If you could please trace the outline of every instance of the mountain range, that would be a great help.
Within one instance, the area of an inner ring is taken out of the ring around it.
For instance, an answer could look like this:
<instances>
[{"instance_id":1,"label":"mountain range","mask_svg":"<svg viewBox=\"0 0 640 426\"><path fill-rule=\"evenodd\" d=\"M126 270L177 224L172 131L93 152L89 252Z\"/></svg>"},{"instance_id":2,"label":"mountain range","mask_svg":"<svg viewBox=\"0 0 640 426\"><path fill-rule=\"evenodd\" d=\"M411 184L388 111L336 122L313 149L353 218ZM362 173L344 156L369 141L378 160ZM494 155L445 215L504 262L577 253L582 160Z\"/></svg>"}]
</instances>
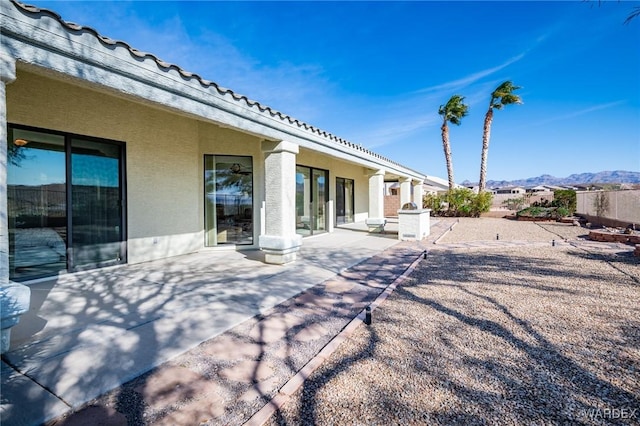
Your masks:
<instances>
[{"instance_id":1,"label":"mountain range","mask_svg":"<svg viewBox=\"0 0 640 426\"><path fill-rule=\"evenodd\" d=\"M557 186L577 184L617 184L621 183L640 184L640 172L616 170L617 171L604 171L593 173L583 173L575 174L562 178L555 177L547 174L535 177L508 181L488 180L486 184L489 188L493 187L516 186L530 187L540 185L553 185ZM460 184L466 186L478 185L476 183L466 180Z\"/></svg>"}]
</instances>

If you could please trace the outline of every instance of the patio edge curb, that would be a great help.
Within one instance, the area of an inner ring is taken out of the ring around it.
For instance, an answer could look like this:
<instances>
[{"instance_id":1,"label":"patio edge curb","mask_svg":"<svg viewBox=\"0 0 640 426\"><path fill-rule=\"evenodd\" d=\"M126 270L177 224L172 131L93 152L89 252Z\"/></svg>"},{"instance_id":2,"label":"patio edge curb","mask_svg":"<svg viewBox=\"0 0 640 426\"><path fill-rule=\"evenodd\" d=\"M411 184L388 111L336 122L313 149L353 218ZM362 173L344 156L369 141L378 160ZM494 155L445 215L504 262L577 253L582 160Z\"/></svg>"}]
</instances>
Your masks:
<instances>
[{"instance_id":1,"label":"patio edge curb","mask_svg":"<svg viewBox=\"0 0 640 426\"><path fill-rule=\"evenodd\" d=\"M439 243L449 232L453 230L453 229L459 222L459 217L458 220L452 223L440 236L436 238L433 242L434 245Z\"/></svg>"}]
</instances>

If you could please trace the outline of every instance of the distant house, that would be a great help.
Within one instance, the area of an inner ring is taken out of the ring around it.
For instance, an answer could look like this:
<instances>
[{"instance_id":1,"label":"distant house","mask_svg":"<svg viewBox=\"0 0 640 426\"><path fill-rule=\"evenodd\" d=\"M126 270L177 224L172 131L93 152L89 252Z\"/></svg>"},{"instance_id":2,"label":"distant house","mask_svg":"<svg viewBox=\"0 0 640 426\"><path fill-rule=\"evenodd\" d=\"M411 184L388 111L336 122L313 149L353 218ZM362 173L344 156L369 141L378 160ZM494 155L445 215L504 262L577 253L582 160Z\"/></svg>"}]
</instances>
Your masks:
<instances>
[{"instance_id":1,"label":"distant house","mask_svg":"<svg viewBox=\"0 0 640 426\"><path fill-rule=\"evenodd\" d=\"M568 189L572 189L578 191L596 191L605 189L605 185L595 184L579 184L569 187L566 188Z\"/></svg>"},{"instance_id":2,"label":"distant house","mask_svg":"<svg viewBox=\"0 0 640 426\"><path fill-rule=\"evenodd\" d=\"M529 193L544 193L553 192L554 189L550 188L552 187L548 185L537 185L537 186L526 188L526 192ZM557 189L559 187L553 187Z\"/></svg>"},{"instance_id":3,"label":"distant house","mask_svg":"<svg viewBox=\"0 0 640 426\"><path fill-rule=\"evenodd\" d=\"M503 187L492 189L492 193L495 194L506 194L521 195L526 193L526 189L522 187L518 186L506 186L508 187Z\"/></svg>"}]
</instances>

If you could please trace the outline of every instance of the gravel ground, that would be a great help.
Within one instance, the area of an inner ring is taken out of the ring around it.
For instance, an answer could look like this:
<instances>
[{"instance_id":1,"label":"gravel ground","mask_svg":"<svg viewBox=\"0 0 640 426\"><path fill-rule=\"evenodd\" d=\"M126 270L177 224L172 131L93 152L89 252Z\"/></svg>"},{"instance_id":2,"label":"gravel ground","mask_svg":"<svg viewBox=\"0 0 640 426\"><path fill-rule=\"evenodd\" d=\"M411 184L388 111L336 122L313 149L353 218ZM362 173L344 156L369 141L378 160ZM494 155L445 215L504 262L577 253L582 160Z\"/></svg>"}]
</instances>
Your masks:
<instances>
[{"instance_id":1,"label":"gravel ground","mask_svg":"<svg viewBox=\"0 0 640 426\"><path fill-rule=\"evenodd\" d=\"M531 222L494 218L484 218L480 219L470 218L460 218L459 222L454 226L452 231L448 233L440 240L439 244L476 241L495 241L498 234L501 241L531 241L536 242L549 241L560 238L570 240L583 239L588 236L588 228L555 222Z\"/></svg>"},{"instance_id":2,"label":"gravel ground","mask_svg":"<svg viewBox=\"0 0 640 426\"><path fill-rule=\"evenodd\" d=\"M327 424L355 425L418 424L640 424L640 263L627 247L594 253L579 246L529 246L450 249L446 244L494 239L497 232L502 240L548 241L558 237L577 242L586 232L584 228L552 223L541 224L493 219L461 220L429 253L412 274L375 312L371 326L362 325L310 378L268 424Z\"/></svg>"}]
</instances>

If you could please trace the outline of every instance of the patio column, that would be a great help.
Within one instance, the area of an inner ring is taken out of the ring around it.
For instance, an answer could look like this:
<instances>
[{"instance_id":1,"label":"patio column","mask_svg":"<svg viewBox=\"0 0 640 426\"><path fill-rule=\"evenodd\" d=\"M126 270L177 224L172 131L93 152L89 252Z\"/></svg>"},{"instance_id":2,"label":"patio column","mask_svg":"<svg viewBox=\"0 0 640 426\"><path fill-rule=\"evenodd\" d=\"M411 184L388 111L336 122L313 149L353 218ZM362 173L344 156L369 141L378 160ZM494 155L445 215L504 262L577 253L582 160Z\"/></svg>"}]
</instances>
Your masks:
<instances>
[{"instance_id":1,"label":"patio column","mask_svg":"<svg viewBox=\"0 0 640 426\"><path fill-rule=\"evenodd\" d=\"M411 178L400 178L400 207L404 206L407 202L408 203L412 201L411 194Z\"/></svg>"},{"instance_id":2,"label":"patio column","mask_svg":"<svg viewBox=\"0 0 640 426\"><path fill-rule=\"evenodd\" d=\"M4 53L0 51L0 286L9 282L8 252L9 248L8 231L7 188L7 171L8 157L6 139L7 141L7 114L6 91L6 85L14 81L16 77L15 70L15 60Z\"/></svg>"},{"instance_id":3,"label":"patio column","mask_svg":"<svg viewBox=\"0 0 640 426\"><path fill-rule=\"evenodd\" d=\"M385 172L382 170L377 170L368 172L369 180L369 203L368 218L365 222L368 227L375 231L381 231L386 223L384 216L384 178Z\"/></svg>"},{"instance_id":4,"label":"patio column","mask_svg":"<svg viewBox=\"0 0 640 426\"><path fill-rule=\"evenodd\" d=\"M262 147L265 157L265 233L259 236L259 248L265 252L265 263L282 264L294 261L298 250L302 243L302 237L296 233L296 217L295 213L296 203L296 156L299 151L298 145L285 141L264 141Z\"/></svg>"},{"instance_id":5,"label":"patio column","mask_svg":"<svg viewBox=\"0 0 640 426\"><path fill-rule=\"evenodd\" d=\"M14 81L16 77L15 59L0 51L0 354L8 351L10 344L10 329L18 323L20 315L28 311L30 303L30 290L27 286L9 281L9 233L7 199L7 174L8 154L6 141L7 137L7 116L6 85Z\"/></svg>"},{"instance_id":6,"label":"patio column","mask_svg":"<svg viewBox=\"0 0 640 426\"><path fill-rule=\"evenodd\" d=\"M419 180L417 181L413 181L413 202L417 205L419 209L423 209L423 181Z\"/></svg>"}]
</instances>

